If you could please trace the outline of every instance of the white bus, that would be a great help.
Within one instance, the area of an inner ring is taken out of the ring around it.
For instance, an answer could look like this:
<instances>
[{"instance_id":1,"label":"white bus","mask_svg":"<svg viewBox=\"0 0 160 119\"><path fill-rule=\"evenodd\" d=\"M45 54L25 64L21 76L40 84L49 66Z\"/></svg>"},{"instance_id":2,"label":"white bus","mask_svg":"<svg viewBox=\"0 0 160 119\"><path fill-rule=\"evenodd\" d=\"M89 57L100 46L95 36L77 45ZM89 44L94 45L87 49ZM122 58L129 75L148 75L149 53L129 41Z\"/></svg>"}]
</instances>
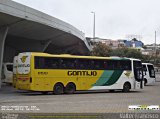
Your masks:
<instances>
[{"instance_id":1,"label":"white bus","mask_svg":"<svg viewBox=\"0 0 160 119\"><path fill-rule=\"evenodd\" d=\"M144 84L147 85L151 85L155 83L155 73L153 64L149 63L142 63L144 71Z\"/></svg>"},{"instance_id":2,"label":"white bus","mask_svg":"<svg viewBox=\"0 0 160 119\"><path fill-rule=\"evenodd\" d=\"M3 63L2 68L2 75L1 73L2 77L2 82L5 83L12 84L13 80L12 81L13 75L13 63Z\"/></svg>"},{"instance_id":3,"label":"white bus","mask_svg":"<svg viewBox=\"0 0 160 119\"><path fill-rule=\"evenodd\" d=\"M13 62L13 87L16 87L17 75L17 66L18 56L15 56Z\"/></svg>"}]
</instances>

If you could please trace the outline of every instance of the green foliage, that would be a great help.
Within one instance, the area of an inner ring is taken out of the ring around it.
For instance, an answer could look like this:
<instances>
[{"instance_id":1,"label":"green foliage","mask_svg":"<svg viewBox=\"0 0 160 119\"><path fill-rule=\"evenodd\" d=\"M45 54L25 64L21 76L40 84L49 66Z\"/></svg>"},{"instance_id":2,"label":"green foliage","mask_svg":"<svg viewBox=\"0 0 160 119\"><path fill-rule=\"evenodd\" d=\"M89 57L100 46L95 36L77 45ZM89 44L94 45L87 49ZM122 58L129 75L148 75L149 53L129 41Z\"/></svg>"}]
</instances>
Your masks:
<instances>
[{"instance_id":1,"label":"green foliage","mask_svg":"<svg viewBox=\"0 0 160 119\"><path fill-rule=\"evenodd\" d=\"M112 56L126 57L125 53L126 54L128 50L128 48L118 48L116 49L112 49L109 55Z\"/></svg>"},{"instance_id":2,"label":"green foliage","mask_svg":"<svg viewBox=\"0 0 160 119\"><path fill-rule=\"evenodd\" d=\"M110 56L114 56L125 57L133 58L142 59L143 56L141 52L136 49L124 48L118 48L111 51L113 52L110 52Z\"/></svg>"},{"instance_id":3,"label":"green foliage","mask_svg":"<svg viewBox=\"0 0 160 119\"><path fill-rule=\"evenodd\" d=\"M95 56L109 56L110 51L111 53L111 48L108 46L100 42L98 43L96 43L93 49L90 53L90 55Z\"/></svg>"},{"instance_id":4,"label":"green foliage","mask_svg":"<svg viewBox=\"0 0 160 119\"><path fill-rule=\"evenodd\" d=\"M122 48L112 49L108 46L104 44L99 42L100 43L95 44L95 46L91 52L90 51L90 55L99 56L114 56L125 57L132 58L141 59L143 63L144 62L149 62L155 64L159 64L160 66L160 57L159 57L144 55L138 50L137 49L133 49L124 47Z\"/></svg>"}]
</instances>

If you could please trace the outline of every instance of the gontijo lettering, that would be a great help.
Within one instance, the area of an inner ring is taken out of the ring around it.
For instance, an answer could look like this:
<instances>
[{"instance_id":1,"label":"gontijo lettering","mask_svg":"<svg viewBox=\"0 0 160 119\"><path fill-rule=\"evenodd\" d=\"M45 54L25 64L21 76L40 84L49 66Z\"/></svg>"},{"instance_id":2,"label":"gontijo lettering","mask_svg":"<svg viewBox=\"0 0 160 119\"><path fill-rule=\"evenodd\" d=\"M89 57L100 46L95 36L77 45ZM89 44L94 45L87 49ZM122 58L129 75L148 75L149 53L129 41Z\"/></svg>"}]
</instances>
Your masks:
<instances>
[{"instance_id":1,"label":"gontijo lettering","mask_svg":"<svg viewBox=\"0 0 160 119\"><path fill-rule=\"evenodd\" d=\"M19 63L18 68L23 67L30 67L30 64L20 64Z\"/></svg>"},{"instance_id":2,"label":"gontijo lettering","mask_svg":"<svg viewBox=\"0 0 160 119\"><path fill-rule=\"evenodd\" d=\"M97 72L95 71L68 71L68 76L96 76L97 74Z\"/></svg>"}]
</instances>

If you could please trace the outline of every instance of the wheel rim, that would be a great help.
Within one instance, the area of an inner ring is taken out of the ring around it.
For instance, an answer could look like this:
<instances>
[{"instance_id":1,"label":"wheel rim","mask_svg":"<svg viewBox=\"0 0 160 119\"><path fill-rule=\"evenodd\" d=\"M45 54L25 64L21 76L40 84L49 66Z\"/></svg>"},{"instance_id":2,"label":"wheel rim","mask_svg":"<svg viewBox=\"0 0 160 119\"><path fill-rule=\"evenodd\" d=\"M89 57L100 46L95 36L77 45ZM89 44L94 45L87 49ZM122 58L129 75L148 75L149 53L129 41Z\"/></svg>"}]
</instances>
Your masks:
<instances>
[{"instance_id":1,"label":"wheel rim","mask_svg":"<svg viewBox=\"0 0 160 119\"><path fill-rule=\"evenodd\" d=\"M68 84L70 85L66 86L66 93L74 93L75 89L75 86L72 84Z\"/></svg>"},{"instance_id":2,"label":"wheel rim","mask_svg":"<svg viewBox=\"0 0 160 119\"><path fill-rule=\"evenodd\" d=\"M57 94L62 94L63 92L63 87L61 85L57 85L56 87L55 85L55 91L53 91Z\"/></svg>"},{"instance_id":3,"label":"wheel rim","mask_svg":"<svg viewBox=\"0 0 160 119\"><path fill-rule=\"evenodd\" d=\"M124 91L127 92L129 91L129 86L130 85L126 84L124 86Z\"/></svg>"},{"instance_id":4,"label":"wheel rim","mask_svg":"<svg viewBox=\"0 0 160 119\"><path fill-rule=\"evenodd\" d=\"M73 90L74 92L74 88L71 84L68 88L68 90L72 92Z\"/></svg>"},{"instance_id":5,"label":"wheel rim","mask_svg":"<svg viewBox=\"0 0 160 119\"><path fill-rule=\"evenodd\" d=\"M57 86L56 89L57 92L61 92L62 90L61 86Z\"/></svg>"}]
</instances>

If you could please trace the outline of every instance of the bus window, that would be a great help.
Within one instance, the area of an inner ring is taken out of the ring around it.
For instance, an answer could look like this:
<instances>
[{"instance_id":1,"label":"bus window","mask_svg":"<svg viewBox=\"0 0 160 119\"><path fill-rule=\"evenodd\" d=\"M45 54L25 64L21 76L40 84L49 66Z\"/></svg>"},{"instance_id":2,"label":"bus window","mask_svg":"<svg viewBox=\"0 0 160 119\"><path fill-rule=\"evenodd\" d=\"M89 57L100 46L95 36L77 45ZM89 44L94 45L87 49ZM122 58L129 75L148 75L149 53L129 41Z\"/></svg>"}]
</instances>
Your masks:
<instances>
[{"instance_id":1,"label":"bus window","mask_svg":"<svg viewBox=\"0 0 160 119\"><path fill-rule=\"evenodd\" d=\"M141 61L133 61L133 64L134 68L138 67L142 67L142 65Z\"/></svg>"},{"instance_id":2,"label":"bus window","mask_svg":"<svg viewBox=\"0 0 160 119\"><path fill-rule=\"evenodd\" d=\"M131 61L125 60L127 61L121 61L122 66L123 68L121 69L126 70L131 70Z\"/></svg>"},{"instance_id":3,"label":"bus window","mask_svg":"<svg viewBox=\"0 0 160 119\"><path fill-rule=\"evenodd\" d=\"M58 68L63 69L76 69L76 59L70 58L64 58L62 59L61 57L60 62L60 67Z\"/></svg>"},{"instance_id":4,"label":"bus window","mask_svg":"<svg viewBox=\"0 0 160 119\"><path fill-rule=\"evenodd\" d=\"M45 69L56 69L60 68L59 61L61 60L59 58L49 57L45 57L44 61L45 67Z\"/></svg>"},{"instance_id":5,"label":"bus window","mask_svg":"<svg viewBox=\"0 0 160 119\"><path fill-rule=\"evenodd\" d=\"M34 59L35 63L34 62L35 65L35 69L44 69L44 57L37 57L39 56L35 57L35 61Z\"/></svg>"},{"instance_id":6,"label":"bus window","mask_svg":"<svg viewBox=\"0 0 160 119\"><path fill-rule=\"evenodd\" d=\"M137 81L141 81L143 78L143 76L142 77L139 75L143 75L142 70L140 69L142 69L142 65L141 61L133 61L134 72L135 78Z\"/></svg>"},{"instance_id":7,"label":"bus window","mask_svg":"<svg viewBox=\"0 0 160 119\"><path fill-rule=\"evenodd\" d=\"M108 60L106 61L107 63L106 71L107 70L109 69L112 70L114 69L114 61L112 60Z\"/></svg>"},{"instance_id":8,"label":"bus window","mask_svg":"<svg viewBox=\"0 0 160 119\"><path fill-rule=\"evenodd\" d=\"M147 71L147 69L146 65L141 65L143 66L143 70L146 71Z\"/></svg>"},{"instance_id":9,"label":"bus window","mask_svg":"<svg viewBox=\"0 0 160 119\"><path fill-rule=\"evenodd\" d=\"M103 70L104 68L104 60L94 60L94 69L97 70Z\"/></svg>"},{"instance_id":10,"label":"bus window","mask_svg":"<svg viewBox=\"0 0 160 119\"><path fill-rule=\"evenodd\" d=\"M153 65L147 65L150 77L153 78L155 78L155 73Z\"/></svg>"},{"instance_id":11,"label":"bus window","mask_svg":"<svg viewBox=\"0 0 160 119\"><path fill-rule=\"evenodd\" d=\"M87 70L87 69L91 69L92 66L93 66L94 62L92 60L89 59L78 59L78 65L77 65L77 69L82 69L83 70L83 69L86 69ZM92 65L92 66L91 66Z\"/></svg>"},{"instance_id":12,"label":"bus window","mask_svg":"<svg viewBox=\"0 0 160 119\"><path fill-rule=\"evenodd\" d=\"M104 68L107 70L131 70L131 61L127 60L126 61L122 60L108 60L104 62Z\"/></svg>"}]
</instances>

